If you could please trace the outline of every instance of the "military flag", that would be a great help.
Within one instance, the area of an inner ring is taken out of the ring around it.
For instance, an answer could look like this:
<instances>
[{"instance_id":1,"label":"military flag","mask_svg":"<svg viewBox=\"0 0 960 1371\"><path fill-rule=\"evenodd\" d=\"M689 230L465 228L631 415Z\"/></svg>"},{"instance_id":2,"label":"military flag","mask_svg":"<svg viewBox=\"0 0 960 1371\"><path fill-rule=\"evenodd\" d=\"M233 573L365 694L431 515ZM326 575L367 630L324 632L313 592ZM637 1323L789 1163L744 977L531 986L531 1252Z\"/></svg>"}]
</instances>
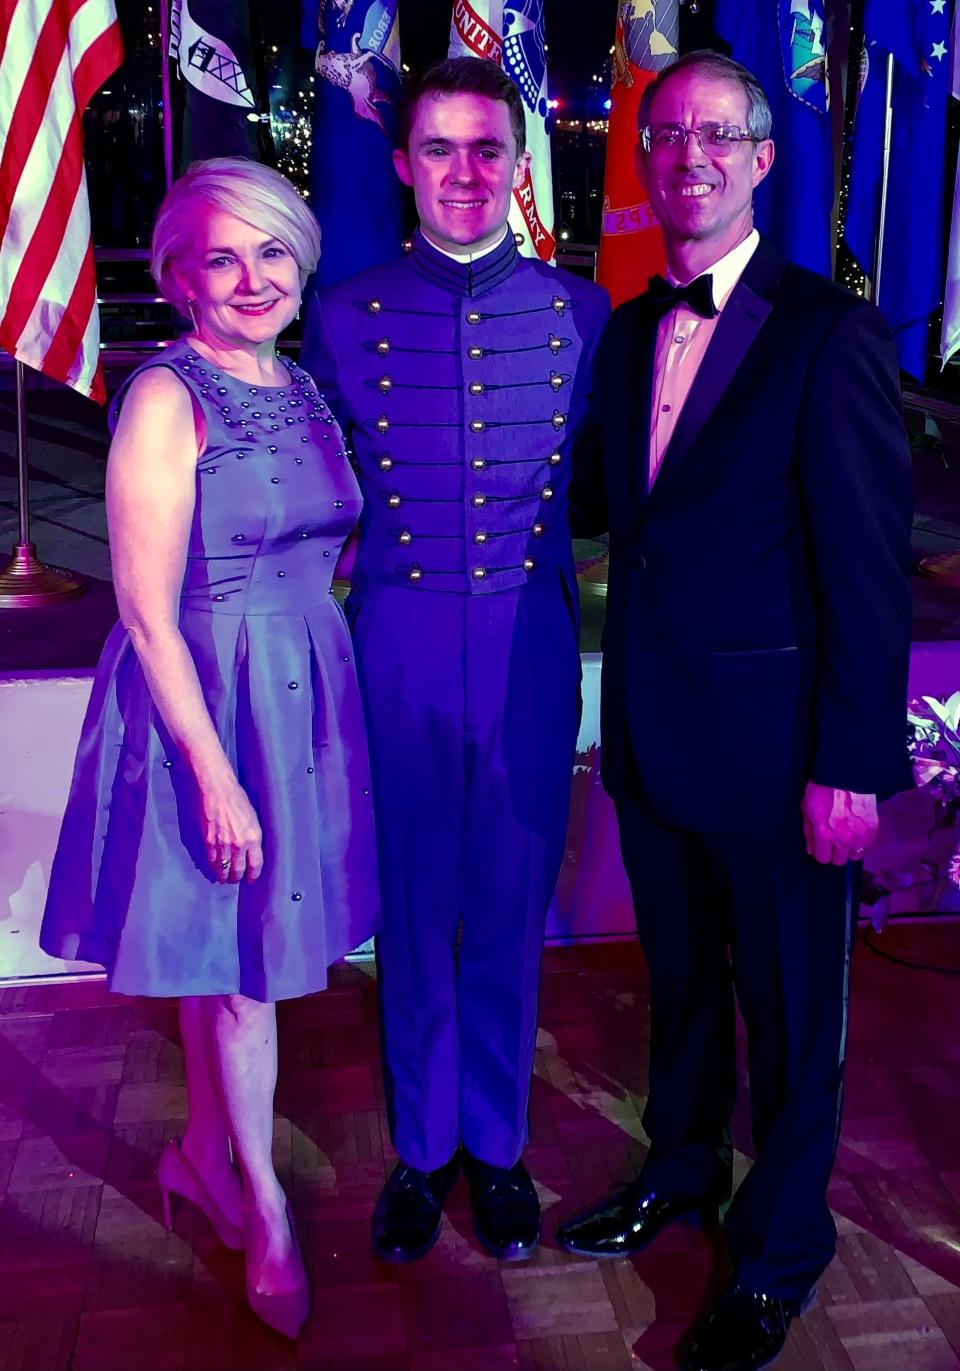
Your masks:
<instances>
[{"instance_id":1,"label":"military flag","mask_svg":"<svg viewBox=\"0 0 960 1371\"><path fill-rule=\"evenodd\" d=\"M833 243L832 217L835 184L827 50L824 37L824 0L754 0L718 0L714 21L715 31L729 43L733 57L755 73L770 102L777 155L771 172L755 193L755 221L761 232L789 259L829 277L832 273Z\"/></svg>"},{"instance_id":2,"label":"military flag","mask_svg":"<svg viewBox=\"0 0 960 1371\"><path fill-rule=\"evenodd\" d=\"M881 277L875 299L896 334L900 367L919 380L925 375L930 317L940 304L942 281L942 234L950 16L947 0L867 0L864 18L865 49L861 91L855 114L849 200L844 230L847 243L868 279L873 279L880 220L888 55L893 56L892 130Z\"/></svg>"},{"instance_id":3,"label":"military flag","mask_svg":"<svg viewBox=\"0 0 960 1371\"><path fill-rule=\"evenodd\" d=\"M170 54L179 76L174 161L175 174L194 160L217 156L241 155L270 162L274 161L260 37L249 0L170 0Z\"/></svg>"},{"instance_id":4,"label":"military flag","mask_svg":"<svg viewBox=\"0 0 960 1371\"><path fill-rule=\"evenodd\" d=\"M543 0L461 0L454 0L449 47L450 57L468 55L495 61L508 73L521 94L525 109L527 140L526 149L530 154L530 165L522 185L515 190L509 224L517 236L522 254L554 262L556 247L551 154L549 132L550 122Z\"/></svg>"},{"instance_id":5,"label":"military flag","mask_svg":"<svg viewBox=\"0 0 960 1371\"><path fill-rule=\"evenodd\" d=\"M315 50L315 84L309 181L311 206L322 230L323 248L315 280L317 287L329 287L367 267L387 260L398 253L405 228L404 195L392 162L402 85L397 0L304 0L303 41Z\"/></svg>"},{"instance_id":6,"label":"military flag","mask_svg":"<svg viewBox=\"0 0 960 1371\"><path fill-rule=\"evenodd\" d=\"M676 60L678 53L678 0L627 0L617 8L610 115L607 140L598 275L599 282L608 289L614 306L645 291L649 275L661 270L665 261L661 231L636 170L639 107L643 91L661 70Z\"/></svg>"},{"instance_id":7,"label":"military flag","mask_svg":"<svg viewBox=\"0 0 960 1371\"><path fill-rule=\"evenodd\" d=\"M945 290L940 355L944 367L960 347L960 165L958 165L955 178L951 229ZM950 95L960 101L960 5L954 11L950 43Z\"/></svg>"}]
</instances>

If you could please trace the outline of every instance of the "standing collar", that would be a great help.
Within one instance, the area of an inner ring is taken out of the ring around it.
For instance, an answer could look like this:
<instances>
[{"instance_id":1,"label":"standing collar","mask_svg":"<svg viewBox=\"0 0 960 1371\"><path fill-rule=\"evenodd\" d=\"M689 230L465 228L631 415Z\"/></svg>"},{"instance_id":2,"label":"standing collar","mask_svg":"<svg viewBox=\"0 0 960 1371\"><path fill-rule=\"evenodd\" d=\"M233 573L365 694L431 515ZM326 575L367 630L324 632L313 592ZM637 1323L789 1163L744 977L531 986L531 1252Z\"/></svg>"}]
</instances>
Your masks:
<instances>
[{"instance_id":1,"label":"standing collar","mask_svg":"<svg viewBox=\"0 0 960 1371\"><path fill-rule=\"evenodd\" d=\"M507 280L515 270L519 256L513 234L508 232L502 241L483 255L468 261L457 261L433 246L419 228L415 231L412 246L412 258L414 267L423 278L455 294L473 297L482 295Z\"/></svg>"}]
</instances>

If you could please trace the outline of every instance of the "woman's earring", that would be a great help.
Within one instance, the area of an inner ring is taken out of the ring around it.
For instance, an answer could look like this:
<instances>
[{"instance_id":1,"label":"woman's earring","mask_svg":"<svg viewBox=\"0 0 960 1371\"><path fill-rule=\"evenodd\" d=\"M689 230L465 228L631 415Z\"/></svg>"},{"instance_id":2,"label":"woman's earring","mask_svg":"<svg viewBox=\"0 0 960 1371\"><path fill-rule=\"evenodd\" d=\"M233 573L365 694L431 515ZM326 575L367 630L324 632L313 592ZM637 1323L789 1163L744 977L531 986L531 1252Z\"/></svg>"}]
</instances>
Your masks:
<instances>
[{"instance_id":1,"label":"woman's earring","mask_svg":"<svg viewBox=\"0 0 960 1371\"><path fill-rule=\"evenodd\" d=\"M188 311L193 327L194 333L199 333L199 315L197 306L197 302L195 298L190 298L186 301Z\"/></svg>"}]
</instances>

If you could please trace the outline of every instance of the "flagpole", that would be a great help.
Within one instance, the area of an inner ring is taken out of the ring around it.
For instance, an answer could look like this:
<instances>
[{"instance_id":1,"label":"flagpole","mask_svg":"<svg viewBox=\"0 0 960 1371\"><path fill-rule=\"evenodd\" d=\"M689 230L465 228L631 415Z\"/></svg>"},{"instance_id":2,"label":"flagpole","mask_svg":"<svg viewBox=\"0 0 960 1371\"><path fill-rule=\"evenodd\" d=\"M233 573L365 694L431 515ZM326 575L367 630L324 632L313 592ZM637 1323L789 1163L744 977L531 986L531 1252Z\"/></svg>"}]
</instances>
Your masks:
<instances>
[{"instance_id":1,"label":"flagpole","mask_svg":"<svg viewBox=\"0 0 960 1371\"><path fill-rule=\"evenodd\" d=\"M18 540L8 561L0 567L0 608L37 608L78 596L87 589L85 580L74 573L60 568L46 565L37 558L36 549L29 536L29 473L27 451L27 426L25 368L23 363L15 361L18 479Z\"/></svg>"},{"instance_id":2,"label":"flagpole","mask_svg":"<svg viewBox=\"0 0 960 1371\"><path fill-rule=\"evenodd\" d=\"M159 10L160 20L161 76L162 108L162 126L165 180L166 190L170 189L173 179L173 145L170 78L170 43L169 0L160 0Z\"/></svg>"},{"instance_id":3,"label":"flagpole","mask_svg":"<svg viewBox=\"0 0 960 1371\"><path fill-rule=\"evenodd\" d=\"M894 62L894 56L891 51L887 57L884 135L881 188L880 214L871 298L875 304L879 304L880 288L884 254L885 225L889 186L892 145Z\"/></svg>"}]
</instances>

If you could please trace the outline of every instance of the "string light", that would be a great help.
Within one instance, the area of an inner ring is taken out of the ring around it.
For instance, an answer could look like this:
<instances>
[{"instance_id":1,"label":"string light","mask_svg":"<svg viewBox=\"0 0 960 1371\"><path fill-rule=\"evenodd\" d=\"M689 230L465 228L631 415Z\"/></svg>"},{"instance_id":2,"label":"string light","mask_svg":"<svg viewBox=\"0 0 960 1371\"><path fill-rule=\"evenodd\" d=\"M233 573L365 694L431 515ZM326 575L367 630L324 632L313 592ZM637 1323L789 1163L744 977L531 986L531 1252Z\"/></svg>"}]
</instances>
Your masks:
<instances>
[{"instance_id":1,"label":"string light","mask_svg":"<svg viewBox=\"0 0 960 1371\"><path fill-rule=\"evenodd\" d=\"M312 122L311 118L312 90L297 89L291 96L289 104L279 104L276 113L271 112L271 125L277 156L277 168L290 179L305 197L309 198L309 166L312 141Z\"/></svg>"}]
</instances>

